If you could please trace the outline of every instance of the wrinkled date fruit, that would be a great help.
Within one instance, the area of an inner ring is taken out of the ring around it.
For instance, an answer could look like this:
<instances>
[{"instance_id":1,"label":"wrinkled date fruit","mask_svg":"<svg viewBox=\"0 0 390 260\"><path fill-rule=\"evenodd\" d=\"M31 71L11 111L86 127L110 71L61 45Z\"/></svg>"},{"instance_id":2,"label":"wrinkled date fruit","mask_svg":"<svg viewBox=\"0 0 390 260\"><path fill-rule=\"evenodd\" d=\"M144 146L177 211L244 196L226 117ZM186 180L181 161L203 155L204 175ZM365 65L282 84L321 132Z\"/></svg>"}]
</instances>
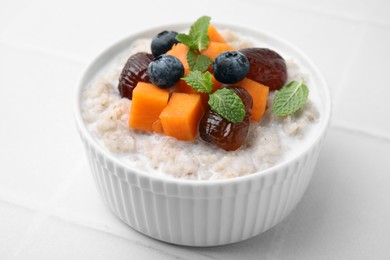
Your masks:
<instances>
[{"instance_id":1,"label":"wrinkled date fruit","mask_svg":"<svg viewBox=\"0 0 390 260\"><path fill-rule=\"evenodd\" d=\"M247 48L239 50L248 58L250 65L250 70L247 76L248 78L258 82L267 86L271 89L269 91L278 90L284 86L287 79L287 69L285 61L279 54L272 50L265 48Z\"/></svg>"},{"instance_id":2,"label":"wrinkled date fruit","mask_svg":"<svg viewBox=\"0 0 390 260\"><path fill-rule=\"evenodd\" d=\"M149 64L153 59L153 55L145 52L139 52L129 57L120 75L118 89L120 93L121 97L125 97L131 100L132 98L132 94L133 90L136 86L139 81L144 82L150 82L149 78L147 74L147 69Z\"/></svg>"},{"instance_id":3,"label":"wrinkled date fruit","mask_svg":"<svg viewBox=\"0 0 390 260\"><path fill-rule=\"evenodd\" d=\"M244 104L246 113L243 122L234 124L225 119L215 112L208 107L200 122L199 127L200 137L207 142L212 143L227 151L233 151L238 149L244 142L246 138L248 131L250 123L252 111L253 101L251 95L244 89L240 87L234 86L226 87L232 90L240 97Z\"/></svg>"}]
</instances>

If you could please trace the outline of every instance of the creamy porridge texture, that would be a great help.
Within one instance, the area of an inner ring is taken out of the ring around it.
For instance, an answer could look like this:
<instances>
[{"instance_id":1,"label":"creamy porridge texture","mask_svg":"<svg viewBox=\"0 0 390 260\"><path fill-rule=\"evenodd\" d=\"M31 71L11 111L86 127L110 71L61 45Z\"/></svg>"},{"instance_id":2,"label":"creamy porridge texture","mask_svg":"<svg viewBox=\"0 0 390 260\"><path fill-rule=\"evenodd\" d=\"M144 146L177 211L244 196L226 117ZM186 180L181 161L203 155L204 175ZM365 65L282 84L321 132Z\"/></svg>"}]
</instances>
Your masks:
<instances>
[{"instance_id":1,"label":"creamy porridge texture","mask_svg":"<svg viewBox=\"0 0 390 260\"><path fill-rule=\"evenodd\" d=\"M179 141L174 138L159 134L131 129L128 124L130 110L132 101L126 98L121 98L118 92L118 81L121 71L129 56L141 51L150 52L151 39L141 39L133 43L129 51L119 57L117 63L112 65L90 84L83 89L82 98L82 116L90 131L97 141L126 163L148 174L154 174L187 179L204 180L225 179L254 173L268 168L283 160L288 153L303 140L310 129L318 120L320 115L310 99L301 110L291 115L284 117L275 116L272 112L272 103L275 93L271 91L267 103L267 110L260 122L251 122L245 143L236 151L226 151L217 147L198 138L193 142ZM308 80L310 76L294 61L293 57L282 55L286 60L288 72L288 83L292 80ZM244 48L253 46L252 41L229 30L220 30L221 33L229 44L236 49Z\"/></svg>"}]
</instances>

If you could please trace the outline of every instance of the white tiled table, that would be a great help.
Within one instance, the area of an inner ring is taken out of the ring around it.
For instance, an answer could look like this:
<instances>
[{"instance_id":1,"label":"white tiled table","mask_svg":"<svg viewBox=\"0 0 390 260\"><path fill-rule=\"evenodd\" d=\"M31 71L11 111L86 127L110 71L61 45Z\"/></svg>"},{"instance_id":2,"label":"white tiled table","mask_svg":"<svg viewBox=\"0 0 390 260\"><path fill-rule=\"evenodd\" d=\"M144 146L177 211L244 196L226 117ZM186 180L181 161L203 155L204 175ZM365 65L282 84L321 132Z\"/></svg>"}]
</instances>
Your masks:
<instances>
[{"instance_id":1,"label":"white tiled table","mask_svg":"<svg viewBox=\"0 0 390 260\"><path fill-rule=\"evenodd\" d=\"M0 0L0 259L390 259L390 5L389 0L267 1L248 0L236 1L195 1L190 12L188 5L182 1L139 1L135 6L128 1L113 0L103 4L92 1L57 1ZM91 178L73 120L72 111L74 87L84 67L106 46L131 33L157 25L186 21L191 22L203 14L211 15L214 21L250 25L286 38L306 52L319 66L332 89L334 104L333 121L310 186L295 210L281 223L272 229L250 240L228 246L212 248L193 248L170 245L146 237L129 228L110 213L101 200Z\"/></svg>"}]
</instances>

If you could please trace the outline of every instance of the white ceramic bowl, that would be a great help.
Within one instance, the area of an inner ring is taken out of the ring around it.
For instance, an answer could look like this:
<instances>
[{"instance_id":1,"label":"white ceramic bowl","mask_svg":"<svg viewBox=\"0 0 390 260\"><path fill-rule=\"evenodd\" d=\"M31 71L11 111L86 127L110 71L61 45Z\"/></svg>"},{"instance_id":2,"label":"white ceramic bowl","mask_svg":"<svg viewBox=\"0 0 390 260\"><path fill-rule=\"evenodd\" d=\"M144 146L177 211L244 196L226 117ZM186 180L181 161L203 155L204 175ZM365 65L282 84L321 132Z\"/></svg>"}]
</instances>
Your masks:
<instances>
[{"instance_id":1,"label":"white ceramic bowl","mask_svg":"<svg viewBox=\"0 0 390 260\"><path fill-rule=\"evenodd\" d=\"M101 146L91 135L81 117L80 109L81 89L88 84L101 69L115 57L126 49L136 39L150 37L165 29L180 31L189 28L189 24L182 24L161 27L135 34L116 43L103 52L89 65L78 84L75 102L75 115L77 127L84 145L94 180L106 203L113 213L135 230L153 238L171 243L192 246L213 246L234 243L253 237L273 227L285 218L299 202L309 183L330 121L331 107L329 89L317 68L305 55L290 44L270 34L237 26L216 24L220 28L229 28L236 32L256 38L288 54L307 68L312 77L315 89L320 97L316 105L321 115L319 125L314 135L301 150L281 163L264 171L249 175L226 180L199 181L165 178L143 173L130 167Z\"/></svg>"}]
</instances>

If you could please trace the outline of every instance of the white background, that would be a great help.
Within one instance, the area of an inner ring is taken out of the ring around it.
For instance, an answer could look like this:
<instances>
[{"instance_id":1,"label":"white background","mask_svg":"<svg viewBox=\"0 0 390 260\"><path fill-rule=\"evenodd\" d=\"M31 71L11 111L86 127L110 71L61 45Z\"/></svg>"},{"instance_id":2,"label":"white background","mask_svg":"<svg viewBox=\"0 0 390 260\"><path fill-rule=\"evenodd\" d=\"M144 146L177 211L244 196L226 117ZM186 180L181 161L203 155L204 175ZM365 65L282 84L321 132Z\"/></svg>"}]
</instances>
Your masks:
<instances>
[{"instance_id":1,"label":"white background","mask_svg":"<svg viewBox=\"0 0 390 260\"><path fill-rule=\"evenodd\" d=\"M300 0L180 1L125 1L113 0L103 3L96 1L0 0L0 259L390 259L390 27L390 2L386 0L334 0L320 1ZM110 213L103 203L93 183L73 120L72 112L74 88L85 66L101 51L110 44L132 33L158 25L182 22L192 22L202 15L209 15L216 22L246 25L271 32L293 43L311 57L323 73L332 91L334 107L332 124L312 180L306 193L296 209L281 223L274 228L250 240L229 246L210 248L193 248L170 245L144 236L129 228Z\"/></svg>"}]
</instances>

